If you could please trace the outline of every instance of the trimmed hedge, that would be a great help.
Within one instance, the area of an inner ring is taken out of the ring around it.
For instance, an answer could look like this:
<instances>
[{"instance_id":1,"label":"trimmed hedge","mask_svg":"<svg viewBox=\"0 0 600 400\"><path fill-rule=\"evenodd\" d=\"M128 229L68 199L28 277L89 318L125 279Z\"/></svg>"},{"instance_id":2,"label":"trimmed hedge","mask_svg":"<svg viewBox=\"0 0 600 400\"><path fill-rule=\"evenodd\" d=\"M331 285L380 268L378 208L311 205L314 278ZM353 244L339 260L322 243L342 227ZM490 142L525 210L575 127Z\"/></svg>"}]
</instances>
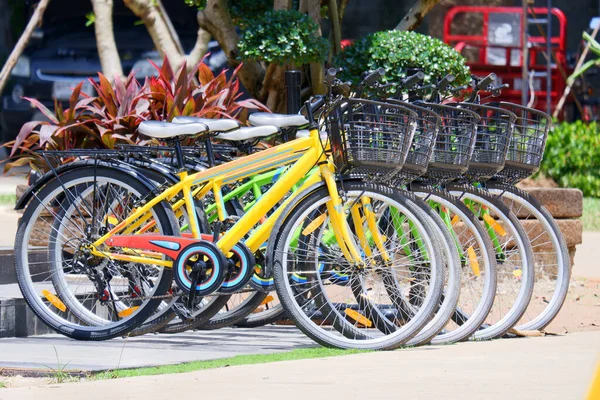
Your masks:
<instances>
[{"instance_id":1,"label":"trimmed hedge","mask_svg":"<svg viewBox=\"0 0 600 400\"><path fill-rule=\"evenodd\" d=\"M583 191L584 196L600 197L600 124L595 122L589 123L579 121L572 123L557 123L549 134L546 148L541 168L542 172L553 179L562 187L571 187L578 188Z\"/></svg>"},{"instance_id":2,"label":"trimmed hedge","mask_svg":"<svg viewBox=\"0 0 600 400\"><path fill-rule=\"evenodd\" d=\"M357 40L336 57L334 65L344 68L342 79L357 82L364 71L371 70L381 67L385 68L384 82L396 82L406 76L407 68L422 68L425 74L425 84L432 83L451 73L456 77L456 84L461 85L470 82L470 71L465 58L451 47L445 44L441 40L414 32L392 30L373 33Z\"/></svg>"}]
</instances>

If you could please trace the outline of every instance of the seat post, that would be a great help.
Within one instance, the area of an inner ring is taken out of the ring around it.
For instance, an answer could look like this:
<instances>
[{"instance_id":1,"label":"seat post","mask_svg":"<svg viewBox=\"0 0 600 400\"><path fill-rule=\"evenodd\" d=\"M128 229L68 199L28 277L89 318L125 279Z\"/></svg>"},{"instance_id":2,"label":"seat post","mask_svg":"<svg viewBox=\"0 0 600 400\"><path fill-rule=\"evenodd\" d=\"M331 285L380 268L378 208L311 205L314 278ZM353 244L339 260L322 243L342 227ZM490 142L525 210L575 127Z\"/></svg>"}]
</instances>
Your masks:
<instances>
[{"instance_id":1,"label":"seat post","mask_svg":"<svg viewBox=\"0 0 600 400\"><path fill-rule=\"evenodd\" d=\"M185 165L184 160L181 143L180 140L176 139L174 147L175 147L175 152L179 169L181 170L185 170Z\"/></svg>"},{"instance_id":2,"label":"seat post","mask_svg":"<svg viewBox=\"0 0 600 400\"><path fill-rule=\"evenodd\" d=\"M212 145L212 142L209 137L206 141L205 139L205 145L208 163L210 168L215 166L215 160L214 153Z\"/></svg>"}]
</instances>

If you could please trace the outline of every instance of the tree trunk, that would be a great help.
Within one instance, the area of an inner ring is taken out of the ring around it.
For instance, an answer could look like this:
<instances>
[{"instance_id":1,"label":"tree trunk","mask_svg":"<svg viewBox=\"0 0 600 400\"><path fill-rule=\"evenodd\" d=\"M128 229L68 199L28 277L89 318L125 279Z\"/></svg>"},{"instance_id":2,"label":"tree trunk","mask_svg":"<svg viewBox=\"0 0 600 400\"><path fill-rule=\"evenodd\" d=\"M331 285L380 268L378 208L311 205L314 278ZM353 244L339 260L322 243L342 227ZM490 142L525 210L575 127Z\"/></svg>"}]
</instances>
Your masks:
<instances>
[{"instance_id":1,"label":"tree trunk","mask_svg":"<svg viewBox=\"0 0 600 400\"><path fill-rule=\"evenodd\" d=\"M411 8L407 14L400 22L396 27L395 30L407 31L414 30L422 21L424 17L434 6L440 2L440 0L418 0Z\"/></svg>"},{"instance_id":2,"label":"tree trunk","mask_svg":"<svg viewBox=\"0 0 600 400\"><path fill-rule=\"evenodd\" d=\"M185 50L184 50L182 45L178 34L173 25L171 20L168 15L165 9L161 0L153 0L159 9L164 21L167 26L172 37L178 49L181 54L185 54Z\"/></svg>"},{"instance_id":3,"label":"tree trunk","mask_svg":"<svg viewBox=\"0 0 600 400\"><path fill-rule=\"evenodd\" d=\"M337 0L329 0L329 14L331 23L333 39L333 53L337 55L341 52L341 23L339 15L338 10Z\"/></svg>"},{"instance_id":4,"label":"tree trunk","mask_svg":"<svg viewBox=\"0 0 600 400\"><path fill-rule=\"evenodd\" d=\"M324 63L311 63L310 66L311 81L313 94L324 94L326 90L324 83ZM305 0L300 3L303 8L302 2L310 18L317 24L318 28L314 35L322 36L321 26L320 24L321 20L320 11L321 9L320 4L320 0Z\"/></svg>"},{"instance_id":5,"label":"tree trunk","mask_svg":"<svg viewBox=\"0 0 600 400\"><path fill-rule=\"evenodd\" d=\"M103 74L110 80L123 78L123 72L121 63L114 36L112 16L113 12L113 0L91 0L95 16L94 24L98 53L102 68Z\"/></svg>"},{"instance_id":6,"label":"tree trunk","mask_svg":"<svg viewBox=\"0 0 600 400\"><path fill-rule=\"evenodd\" d=\"M184 56L180 50L180 46L177 40L173 36L166 20L169 17L163 14L156 0L124 0L125 5L137 16L143 21L151 37L156 48L162 57L167 56L175 71L183 64Z\"/></svg>"},{"instance_id":7,"label":"tree trunk","mask_svg":"<svg viewBox=\"0 0 600 400\"><path fill-rule=\"evenodd\" d=\"M285 72L285 66L273 63L268 66L265 77L261 97L265 99L265 104L271 111L275 112L286 113L286 101L285 80L284 76Z\"/></svg>"},{"instance_id":8,"label":"tree trunk","mask_svg":"<svg viewBox=\"0 0 600 400\"><path fill-rule=\"evenodd\" d=\"M292 2L291 0L274 0L273 10L288 10L291 8Z\"/></svg>"},{"instance_id":9,"label":"tree trunk","mask_svg":"<svg viewBox=\"0 0 600 400\"><path fill-rule=\"evenodd\" d=\"M27 45L36 26L38 26L41 20L50 0L41 0L22 34L6 62L6 63L0 72L0 94L1 94L10 76L12 70L16 64L18 59Z\"/></svg>"},{"instance_id":10,"label":"tree trunk","mask_svg":"<svg viewBox=\"0 0 600 400\"><path fill-rule=\"evenodd\" d=\"M207 0L206 7L198 13L198 22L201 27L208 32L218 41L228 60L229 65L234 67L240 64L238 57L238 44L239 38L229 12L226 0ZM265 101L260 96L263 80L265 75L265 71L257 61L247 60L239 72L239 77L242 83L250 95L261 101Z\"/></svg>"}]
</instances>

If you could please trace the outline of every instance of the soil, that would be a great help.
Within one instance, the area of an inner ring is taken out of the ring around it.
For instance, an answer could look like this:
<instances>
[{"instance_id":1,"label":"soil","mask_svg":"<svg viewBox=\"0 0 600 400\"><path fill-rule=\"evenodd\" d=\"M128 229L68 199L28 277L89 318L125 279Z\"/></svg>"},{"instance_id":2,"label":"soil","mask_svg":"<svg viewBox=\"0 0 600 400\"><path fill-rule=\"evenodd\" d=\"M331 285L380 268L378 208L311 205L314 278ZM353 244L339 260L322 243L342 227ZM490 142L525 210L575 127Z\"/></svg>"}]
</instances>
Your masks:
<instances>
[{"instance_id":1,"label":"soil","mask_svg":"<svg viewBox=\"0 0 600 400\"><path fill-rule=\"evenodd\" d=\"M517 186L523 189L528 188L555 188L559 187L557 183L551 178L544 176L540 174L535 180L530 178L524 180L517 184Z\"/></svg>"},{"instance_id":2,"label":"soil","mask_svg":"<svg viewBox=\"0 0 600 400\"><path fill-rule=\"evenodd\" d=\"M546 332L560 334L565 334L571 332L591 331L600 330L600 280L595 279L575 278L571 280L568 296L563 307L555 319L545 330Z\"/></svg>"}]
</instances>

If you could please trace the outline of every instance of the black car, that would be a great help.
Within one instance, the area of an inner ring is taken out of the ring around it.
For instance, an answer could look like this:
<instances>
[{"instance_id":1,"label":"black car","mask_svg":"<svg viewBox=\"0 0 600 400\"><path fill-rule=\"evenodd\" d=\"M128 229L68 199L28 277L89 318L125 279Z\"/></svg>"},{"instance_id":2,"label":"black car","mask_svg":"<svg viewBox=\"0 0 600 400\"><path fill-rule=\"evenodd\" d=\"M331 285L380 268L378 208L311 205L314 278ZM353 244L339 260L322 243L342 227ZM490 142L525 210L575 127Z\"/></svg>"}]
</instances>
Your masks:
<instances>
[{"instance_id":1,"label":"black car","mask_svg":"<svg viewBox=\"0 0 600 400\"><path fill-rule=\"evenodd\" d=\"M23 97L35 98L52 110L55 98L63 102L69 99L72 88L84 80L83 91L92 95L93 90L86 78L96 76L101 67L97 52L95 35L93 26L86 27L86 9L73 10L69 15L65 15L64 9L55 11L57 15L52 15L53 11L50 7L46 12L42 28L36 31L28 47L18 61L12 72L12 75L0 99L0 123L1 141L6 142L15 139L23 123L33 120L45 120L44 116ZM114 23L114 34L125 75L135 69L137 78L142 79L156 74L148 59L160 64L160 57L146 29L129 10L115 10ZM191 50L196 40L197 30L193 9L183 8L188 13L181 18L169 14L179 35L184 49ZM210 57L206 60L213 71L218 72L226 66L226 58L216 42L211 42L209 46ZM69 2L69 7L79 3L85 3L89 7L89 2Z\"/></svg>"}]
</instances>

